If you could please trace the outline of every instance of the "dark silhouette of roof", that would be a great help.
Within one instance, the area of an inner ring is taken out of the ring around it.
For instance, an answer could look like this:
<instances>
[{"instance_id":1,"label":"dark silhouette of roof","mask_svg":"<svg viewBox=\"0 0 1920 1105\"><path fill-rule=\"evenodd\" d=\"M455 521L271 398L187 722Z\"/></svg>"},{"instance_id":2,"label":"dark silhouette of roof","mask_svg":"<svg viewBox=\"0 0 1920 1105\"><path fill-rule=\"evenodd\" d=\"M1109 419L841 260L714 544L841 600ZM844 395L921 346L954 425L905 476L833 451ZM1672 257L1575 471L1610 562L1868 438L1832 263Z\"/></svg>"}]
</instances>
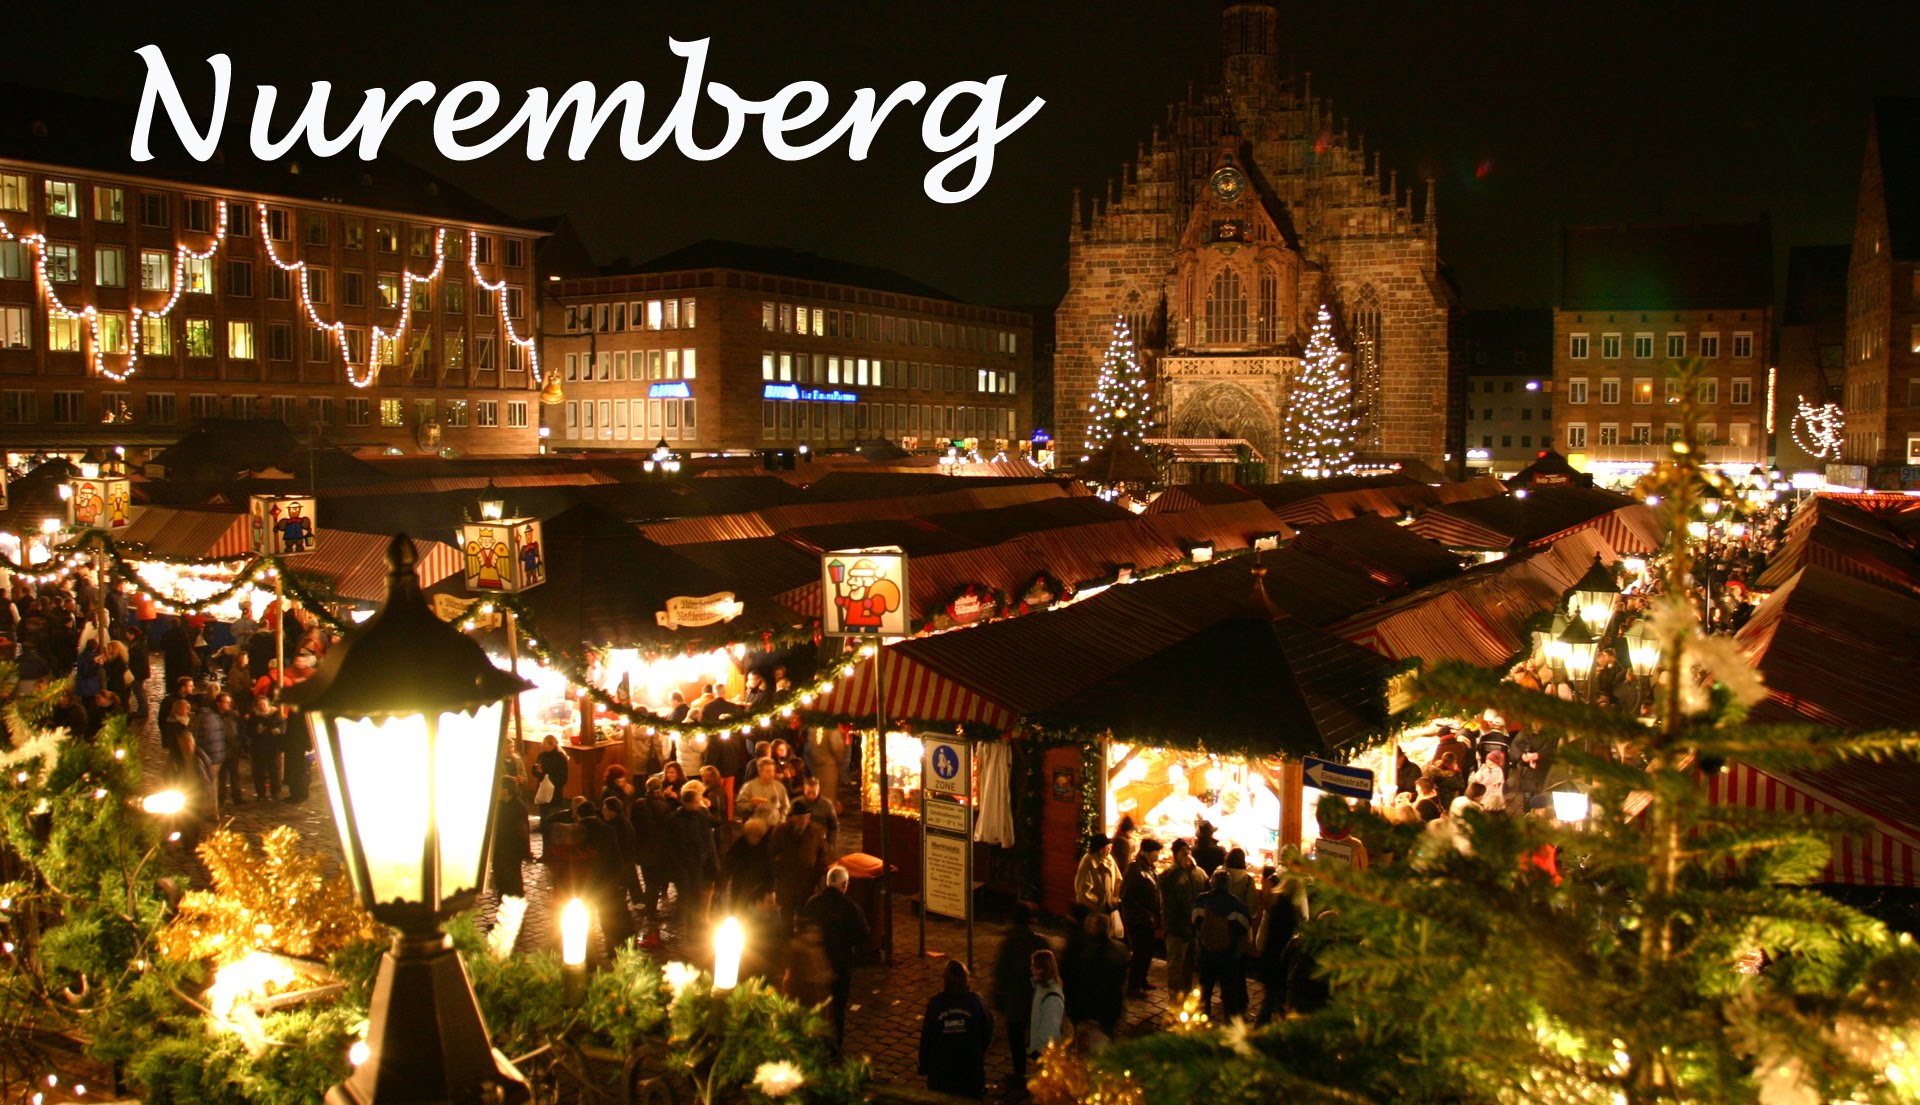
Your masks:
<instances>
[{"instance_id":1,"label":"dark silhouette of roof","mask_svg":"<svg viewBox=\"0 0 1920 1105\"><path fill-rule=\"evenodd\" d=\"M1875 100L1873 112L1876 142L1880 164L1892 257L1903 260L1920 259L1920 98L1883 97Z\"/></svg>"},{"instance_id":2,"label":"dark silhouette of roof","mask_svg":"<svg viewBox=\"0 0 1920 1105\"><path fill-rule=\"evenodd\" d=\"M1844 320L1846 295L1851 246L1845 243L1833 245L1794 246L1789 254L1782 324L1788 326L1830 323Z\"/></svg>"},{"instance_id":3,"label":"dark silhouette of roof","mask_svg":"<svg viewBox=\"0 0 1920 1105\"><path fill-rule=\"evenodd\" d=\"M303 487L312 476L320 487L360 486L383 478L379 469L328 445L310 445L279 420L203 419L184 437L155 456L151 463L161 466L168 481L182 483L219 483L239 479L244 472L277 469L292 475Z\"/></svg>"},{"instance_id":4,"label":"dark silhouette of roof","mask_svg":"<svg viewBox=\"0 0 1920 1105\"><path fill-rule=\"evenodd\" d=\"M1536 460L1518 472L1506 483L1513 488L1531 488L1537 486L1570 486L1590 488L1594 484L1592 475L1574 468L1568 459L1555 450L1550 448L1540 452Z\"/></svg>"},{"instance_id":5,"label":"dark silhouette of roof","mask_svg":"<svg viewBox=\"0 0 1920 1105\"><path fill-rule=\"evenodd\" d=\"M248 144L252 100L243 87L233 90L220 146L208 162L197 162L179 146L163 111L157 111L151 134L154 160L136 163L129 154L137 109L135 104L0 82L0 157L271 195L322 203L343 204L498 226L525 226L521 222L437 176L388 154L366 163L351 155L323 159L299 148L275 163L256 160Z\"/></svg>"},{"instance_id":6,"label":"dark silhouette of roof","mask_svg":"<svg viewBox=\"0 0 1920 1105\"><path fill-rule=\"evenodd\" d=\"M610 275L668 272L703 269L724 269L803 279L959 303L957 297L891 270L823 257L811 252L709 238L630 267L604 273Z\"/></svg>"},{"instance_id":7,"label":"dark silhouette of roof","mask_svg":"<svg viewBox=\"0 0 1920 1105\"><path fill-rule=\"evenodd\" d=\"M1563 230L1559 307L1571 311L1615 311L1765 308L1773 302L1771 229L1766 218L1752 223L1568 227Z\"/></svg>"}]
</instances>

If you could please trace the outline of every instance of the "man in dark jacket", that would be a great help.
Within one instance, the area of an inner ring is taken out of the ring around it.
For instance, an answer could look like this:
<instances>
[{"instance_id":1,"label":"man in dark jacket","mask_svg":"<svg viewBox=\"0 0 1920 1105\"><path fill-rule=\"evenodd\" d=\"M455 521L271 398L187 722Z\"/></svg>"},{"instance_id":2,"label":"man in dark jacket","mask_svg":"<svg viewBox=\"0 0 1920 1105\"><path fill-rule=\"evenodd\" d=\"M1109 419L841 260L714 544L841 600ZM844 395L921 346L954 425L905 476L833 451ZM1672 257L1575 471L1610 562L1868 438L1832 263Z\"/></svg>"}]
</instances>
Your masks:
<instances>
[{"instance_id":1,"label":"man in dark jacket","mask_svg":"<svg viewBox=\"0 0 1920 1105\"><path fill-rule=\"evenodd\" d=\"M1172 847L1173 863L1157 879L1162 901L1162 912L1165 937L1169 995L1182 996L1191 988L1194 960L1194 930L1192 916L1195 901L1207 890L1207 879L1194 862L1190 845L1185 839L1176 839Z\"/></svg>"},{"instance_id":2,"label":"man in dark jacket","mask_svg":"<svg viewBox=\"0 0 1920 1105\"><path fill-rule=\"evenodd\" d=\"M993 1032L992 1016L978 995L969 990L967 967L957 960L948 960L942 992L930 999L923 1017L919 1067L931 1091L982 1100L986 1092L985 1057Z\"/></svg>"},{"instance_id":3,"label":"man in dark jacket","mask_svg":"<svg viewBox=\"0 0 1920 1105\"><path fill-rule=\"evenodd\" d=\"M1010 927L1004 936L994 969L992 997L996 1009L1005 1023L1010 1045L1013 1087L1017 1093L1026 1086L1027 1053L1033 992L1032 955L1038 950L1052 950L1052 943L1032 928L1032 910L1024 903L1017 903L1013 910Z\"/></svg>"},{"instance_id":4,"label":"man in dark jacket","mask_svg":"<svg viewBox=\"0 0 1920 1105\"><path fill-rule=\"evenodd\" d=\"M674 813L671 825L673 848L676 863L673 877L679 904L679 924L689 928L705 920L708 894L718 873L719 865L714 823L702 785L696 780L690 780L680 789L681 807Z\"/></svg>"},{"instance_id":5,"label":"man in dark jacket","mask_svg":"<svg viewBox=\"0 0 1920 1105\"><path fill-rule=\"evenodd\" d=\"M1243 962L1252 925L1239 898L1230 890L1227 872L1219 870L1213 877L1210 891L1197 899L1193 913L1198 949L1198 969L1202 1012L1208 1012L1216 983L1220 987L1225 1020L1245 1014L1248 1003Z\"/></svg>"},{"instance_id":6,"label":"man in dark jacket","mask_svg":"<svg viewBox=\"0 0 1920 1105\"><path fill-rule=\"evenodd\" d=\"M531 858L528 811L520 796L517 781L511 776L504 776L500 780L490 853L493 886L501 896L524 897L526 893L521 864Z\"/></svg>"},{"instance_id":7,"label":"man in dark jacket","mask_svg":"<svg viewBox=\"0 0 1920 1105\"><path fill-rule=\"evenodd\" d=\"M791 932L797 913L811 897L825 870L829 851L826 835L813 821L811 807L802 804L793 806L787 819L771 831L769 849L779 906L787 931Z\"/></svg>"},{"instance_id":8,"label":"man in dark jacket","mask_svg":"<svg viewBox=\"0 0 1920 1105\"><path fill-rule=\"evenodd\" d=\"M1164 931L1162 901L1156 878L1160 842L1151 838L1141 842L1123 879L1120 909L1126 939L1130 949L1128 997L1139 998L1152 988L1148 976L1158 943Z\"/></svg>"},{"instance_id":9,"label":"man in dark jacket","mask_svg":"<svg viewBox=\"0 0 1920 1105\"><path fill-rule=\"evenodd\" d=\"M819 930L824 953L830 967L832 977L829 1007L834 1030L834 1045L836 1052L842 1047L852 973L859 950L865 946L871 934L868 922L858 906L849 899L846 892L851 875L844 866L834 865L826 874L825 887L808 901L802 912Z\"/></svg>"},{"instance_id":10,"label":"man in dark jacket","mask_svg":"<svg viewBox=\"0 0 1920 1105\"><path fill-rule=\"evenodd\" d=\"M636 852L642 875L642 903L647 919L647 931L642 938L642 946L657 946L659 916L674 862L674 855L669 838L674 809L657 778L647 780L645 796L635 804L629 816L634 826Z\"/></svg>"}]
</instances>

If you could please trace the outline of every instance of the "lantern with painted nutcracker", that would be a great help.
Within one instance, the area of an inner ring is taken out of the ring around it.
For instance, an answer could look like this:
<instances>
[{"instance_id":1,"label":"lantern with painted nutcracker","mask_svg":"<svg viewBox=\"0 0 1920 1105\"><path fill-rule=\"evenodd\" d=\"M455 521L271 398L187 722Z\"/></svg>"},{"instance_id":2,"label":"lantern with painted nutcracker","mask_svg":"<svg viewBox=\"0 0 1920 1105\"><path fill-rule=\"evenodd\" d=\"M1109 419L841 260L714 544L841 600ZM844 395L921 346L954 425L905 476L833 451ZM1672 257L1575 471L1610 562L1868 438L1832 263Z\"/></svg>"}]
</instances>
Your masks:
<instances>
[{"instance_id":1,"label":"lantern with painted nutcracker","mask_svg":"<svg viewBox=\"0 0 1920 1105\"><path fill-rule=\"evenodd\" d=\"M317 544L317 509L315 500L312 496L283 494L279 495L254 495L249 498L249 527L252 551L259 556L277 556L296 555L314 551Z\"/></svg>"}]
</instances>

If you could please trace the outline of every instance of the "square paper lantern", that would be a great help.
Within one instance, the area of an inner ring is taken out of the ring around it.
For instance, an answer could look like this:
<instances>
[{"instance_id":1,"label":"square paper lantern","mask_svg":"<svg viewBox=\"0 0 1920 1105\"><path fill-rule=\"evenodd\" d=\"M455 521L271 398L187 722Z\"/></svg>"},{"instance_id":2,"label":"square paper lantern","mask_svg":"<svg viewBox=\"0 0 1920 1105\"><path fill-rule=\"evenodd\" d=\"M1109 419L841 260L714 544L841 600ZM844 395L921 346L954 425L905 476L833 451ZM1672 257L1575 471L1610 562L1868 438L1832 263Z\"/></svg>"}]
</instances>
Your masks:
<instances>
[{"instance_id":1,"label":"square paper lantern","mask_svg":"<svg viewBox=\"0 0 1920 1105\"><path fill-rule=\"evenodd\" d=\"M317 540L317 506L314 497L301 495L255 495L250 497L249 514L249 528L252 552L261 556L295 555L314 551Z\"/></svg>"},{"instance_id":2,"label":"square paper lantern","mask_svg":"<svg viewBox=\"0 0 1920 1105\"><path fill-rule=\"evenodd\" d=\"M467 590L478 593L516 593L536 587L546 579L541 523L535 518L507 518L462 524L460 544Z\"/></svg>"},{"instance_id":3,"label":"square paper lantern","mask_svg":"<svg viewBox=\"0 0 1920 1105\"><path fill-rule=\"evenodd\" d=\"M110 531L124 530L130 525L131 503L130 479L123 476L80 476L70 481L67 501L69 525L80 529Z\"/></svg>"}]
</instances>

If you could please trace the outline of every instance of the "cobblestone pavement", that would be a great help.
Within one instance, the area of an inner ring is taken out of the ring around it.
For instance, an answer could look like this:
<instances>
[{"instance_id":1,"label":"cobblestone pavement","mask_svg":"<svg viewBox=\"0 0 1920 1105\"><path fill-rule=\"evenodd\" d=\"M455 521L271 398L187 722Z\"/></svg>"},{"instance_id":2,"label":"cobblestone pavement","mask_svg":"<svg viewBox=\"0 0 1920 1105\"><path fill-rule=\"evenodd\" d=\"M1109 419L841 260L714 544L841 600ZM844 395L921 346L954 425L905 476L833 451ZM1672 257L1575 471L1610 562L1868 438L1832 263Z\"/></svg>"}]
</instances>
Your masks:
<instances>
[{"instance_id":1,"label":"cobblestone pavement","mask_svg":"<svg viewBox=\"0 0 1920 1105\"><path fill-rule=\"evenodd\" d=\"M917 1071L922 1009L940 989L947 956L966 956L966 925L933 915L926 920L926 956L919 954L919 921L912 902L899 896L894 903L894 960L891 967L876 962L857 967L852 987L845 1045L848 1054L868 1057L876 1080L907 1086L925 1085ZM301 832L304 845L339 861L340 847L322 777L315 771L308 798L299 804L282 799L230 804L221 810L221 826L259 837L278 824L290 825ZM522 866L528 906L515 947L520 952L558 946L550 869L538 861L542 840L537 830L532 836L536 860ZM1121 1036L1151 1033L1167 1022L1164 965L1156 963L1151 978L1155 987L1145 998L1128 1000ZM976 921L972 965L976 991L986 996L1006 925L995 919ZM710 959L706 933L685 931L670 922L661 926L659 945L649 950L664 961L677 959L708 966ZM170 786L169 765L153 718L134 721L141 730L145 777L152 790ZM1005 1025L997 1023L986 1069L996 1097L1011 1096L1011 1068ZM197 887L207 884L206 871L181 843L170 849L169 861L174 871L189 875ZM844 818L837 846L841 853L860 849L858 818ZM480 902L482 927L491 927L498 900L488 893ZM1259 983L1249 982L1253 1008L1262 1000ZM161 695L158 678L149 687L156 707ZM645 918L635 910L635 931L645 932ZM1065 936L1055 930L1049 933L1058 948ZM602 938L595 933L596 952L605 950ZM850 788L842 797L850 804L854 797Z\"/></svg>"}]
</instances>

